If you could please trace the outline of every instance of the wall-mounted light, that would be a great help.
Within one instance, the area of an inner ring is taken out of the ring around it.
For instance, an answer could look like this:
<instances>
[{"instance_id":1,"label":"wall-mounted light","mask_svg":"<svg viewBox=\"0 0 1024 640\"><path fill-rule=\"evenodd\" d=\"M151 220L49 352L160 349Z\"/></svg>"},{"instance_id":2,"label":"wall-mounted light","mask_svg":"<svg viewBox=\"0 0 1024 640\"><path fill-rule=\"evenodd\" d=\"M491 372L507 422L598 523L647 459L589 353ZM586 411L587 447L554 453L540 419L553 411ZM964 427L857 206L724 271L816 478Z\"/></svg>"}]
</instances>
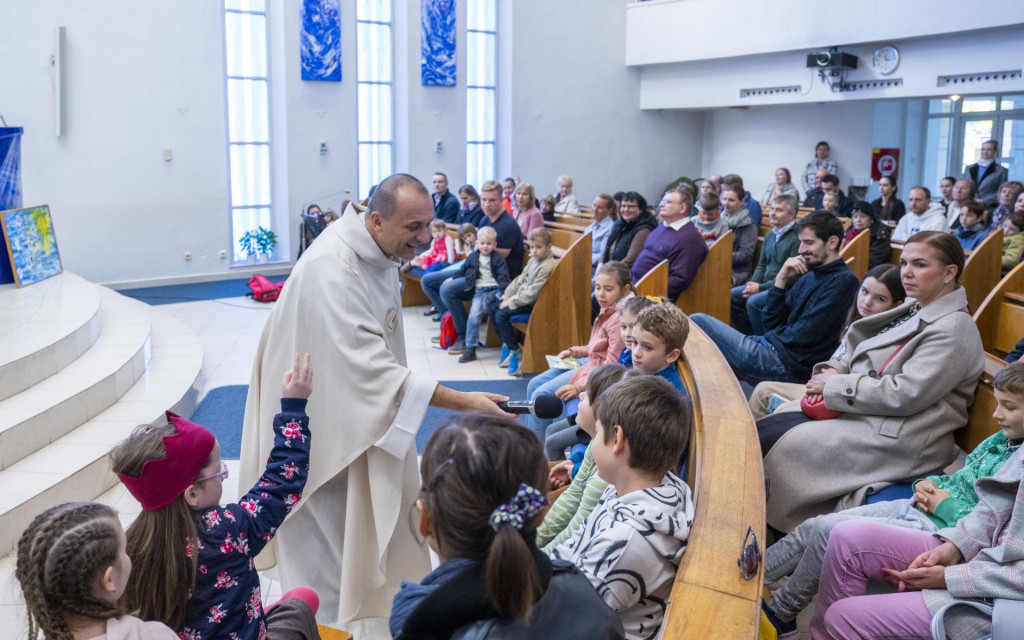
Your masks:
<instances>
[{"instance_id":1,"label":"wall-mounted light","mask_svg":"<svg viewBox=\"0 0 1024 640\"><path fill-rule=\"evenodd\" d=\"M950 100L954 101L955 102L957 101L962 97L958 94L954 94L949 96Z\"/></svg>"}]
</instances>

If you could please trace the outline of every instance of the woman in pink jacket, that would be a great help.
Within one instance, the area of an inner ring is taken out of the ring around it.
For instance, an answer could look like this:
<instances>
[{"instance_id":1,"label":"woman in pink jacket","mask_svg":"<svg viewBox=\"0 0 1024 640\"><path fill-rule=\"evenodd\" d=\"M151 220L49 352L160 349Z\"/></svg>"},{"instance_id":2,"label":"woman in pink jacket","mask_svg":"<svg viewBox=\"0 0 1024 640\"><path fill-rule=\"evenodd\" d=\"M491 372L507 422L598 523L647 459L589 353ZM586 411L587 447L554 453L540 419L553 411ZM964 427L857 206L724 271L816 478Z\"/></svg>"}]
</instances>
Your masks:
<instances>
[{"instance_id":1,"label":"woman in pink jacket","mask_svg":"<svg viewBox=\"0 0 1024 640\"><path fill-rule=\"evenodd\" d=\"M524 238L528 237L533 230L544 226L543 214L538 207L534 189L530 184L520 183L514 194L514 210L512 215L520 225Z\"/></svg>"}]
</instances>

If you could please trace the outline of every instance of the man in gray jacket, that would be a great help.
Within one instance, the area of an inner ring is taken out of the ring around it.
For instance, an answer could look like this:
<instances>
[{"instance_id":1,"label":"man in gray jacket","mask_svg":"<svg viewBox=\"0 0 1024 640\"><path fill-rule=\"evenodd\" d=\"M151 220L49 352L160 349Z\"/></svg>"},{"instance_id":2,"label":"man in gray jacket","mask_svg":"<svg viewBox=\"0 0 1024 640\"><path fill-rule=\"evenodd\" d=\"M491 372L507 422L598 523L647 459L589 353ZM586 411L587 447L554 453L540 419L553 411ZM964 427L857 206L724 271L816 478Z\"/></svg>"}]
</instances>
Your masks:
<instances>
[{"instance_id":1,"label":"man in gray jacket","mask_svg":"<svg viewBox=\"0 0 1024 640\"><path fill-rule=\"evenodd\" d=\"M983 201L987 208L991 210L997 206L999 188L1001 184L1008 180L1008 170L998 162L998 141L993 139L982 143L979 161L968 166L964 176L970 178L977 186L977 197Z\"/></svg>"}]
</instances>

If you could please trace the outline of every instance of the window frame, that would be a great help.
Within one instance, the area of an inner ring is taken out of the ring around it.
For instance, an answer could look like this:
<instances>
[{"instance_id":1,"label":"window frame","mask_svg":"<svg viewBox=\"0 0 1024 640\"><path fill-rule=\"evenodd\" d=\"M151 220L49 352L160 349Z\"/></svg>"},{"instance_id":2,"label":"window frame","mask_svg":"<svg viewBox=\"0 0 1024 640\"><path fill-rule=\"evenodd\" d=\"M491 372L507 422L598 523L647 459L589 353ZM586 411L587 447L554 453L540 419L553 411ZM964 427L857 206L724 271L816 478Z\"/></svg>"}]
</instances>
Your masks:
<instances>
[{"instance_id":1,"label":"window frame","mask_svg":"<svg viewBox=\"0 0 1024 640\"><path fill-rule=\"evenodd\" d=\"M356 150L357 180L357 192L360 199L368 197L370 188L394 172L394 149L395 125L394 110L395 96L394 39L395 35L394 22L394 7L390 0L381 0L389 5L387 14L390 19L384 20L362 17L363 10L368 8L362 0L356 2L356 126L357 141ZM387 27L389 36L388 59L388 80L360 78L363 56L377 53L366 51L360 41L360 26L365 24L379 25ZM362 135L362 121L366 116L360 95L362 86L388 86L387 128L390 132L390 139L373 137L376 132L371 132L371 138L364 139ZM364 148L386 148L389 154L390 162L383 175L375 176L372 172L376 170L377 166L367 167L361 160ZM371 172L368 176L365 171Z\"/></svg>"}]
</instances>

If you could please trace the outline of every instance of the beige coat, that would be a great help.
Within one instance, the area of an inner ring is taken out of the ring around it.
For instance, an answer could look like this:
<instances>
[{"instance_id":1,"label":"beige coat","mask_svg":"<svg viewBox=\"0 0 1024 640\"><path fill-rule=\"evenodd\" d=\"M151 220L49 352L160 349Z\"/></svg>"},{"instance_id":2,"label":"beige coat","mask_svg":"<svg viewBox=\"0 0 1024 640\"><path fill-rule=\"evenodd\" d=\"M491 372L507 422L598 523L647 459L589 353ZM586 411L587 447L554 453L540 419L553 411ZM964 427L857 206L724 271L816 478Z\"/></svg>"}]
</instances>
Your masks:
<instances>
[{"instance_id":1,"label":"beige coat","mask_svg":"<svg viewBox=\"0 0 1024 640\"><path fill-rule=\"evenodd\" d=\"M862 504L871 485L883 485L902 479L923 476L947 464L953 455L953 432L967 424L967 414L984 362L983 348L972 316L961 311L968 306L962 286L924 308L908 321L882 334L879 330L909 309L912 300L893 310L855 322L848 331L836 358L815 367L830 366L840 371L828 379L824 392L826 408L845 412L836 419L803 422L781 437L765 458L765 471L771 483L766 515L770 525L787 533L809 517ZM879 376L874 372L906 341L906 345Z\"/></svg>"}]
</instances>

